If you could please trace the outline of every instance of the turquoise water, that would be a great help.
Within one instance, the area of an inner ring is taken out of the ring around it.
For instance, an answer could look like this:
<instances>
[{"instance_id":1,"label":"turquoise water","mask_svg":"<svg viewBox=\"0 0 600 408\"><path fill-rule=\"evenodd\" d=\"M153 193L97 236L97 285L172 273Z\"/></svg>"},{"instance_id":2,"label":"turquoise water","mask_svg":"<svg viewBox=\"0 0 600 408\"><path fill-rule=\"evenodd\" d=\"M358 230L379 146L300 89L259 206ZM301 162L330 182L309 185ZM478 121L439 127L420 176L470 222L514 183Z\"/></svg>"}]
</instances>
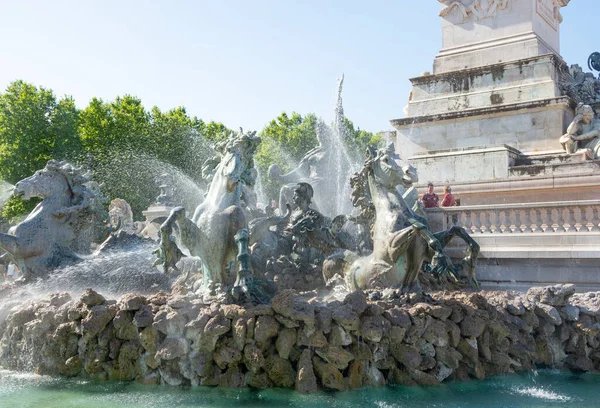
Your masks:
<instances>
[{"instance_id":1,"label":"turquoise water","mask_svg":"<svg viewBox=\"0 0 600 408\"><path fill-rule=\"evenodd\" d=\"M138 407L161 408L184 407L299 407L303 408L318 407L338 408L355 407L369 408L432 407L484 407L488 408L509 407L571 407L600 407L600 374L577 375L549 371L502 377L495 377L480 381L455 382L435 387L417 388L396 387L374 388L338 393L321 393L308 396L285 390L238 390L197 387L145 386L133 383L97 382L82 380L66 380L0 370L0 408L69 408L76 407L95 408Z\"/></svg>"}]
</instances>

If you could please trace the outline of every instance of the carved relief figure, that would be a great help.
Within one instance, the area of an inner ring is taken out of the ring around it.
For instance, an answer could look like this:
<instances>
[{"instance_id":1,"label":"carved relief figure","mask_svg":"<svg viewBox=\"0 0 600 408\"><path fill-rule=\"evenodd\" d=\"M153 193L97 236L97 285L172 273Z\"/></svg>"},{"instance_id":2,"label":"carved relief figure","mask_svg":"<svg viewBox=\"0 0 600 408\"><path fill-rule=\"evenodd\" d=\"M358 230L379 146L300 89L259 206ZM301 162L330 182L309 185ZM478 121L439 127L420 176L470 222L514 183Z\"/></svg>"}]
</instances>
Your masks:
<instances>
[{"instance_id":1,"label":"carved relief figure","mask_svg":"<svg viewBox=\"0 0 600 408\"><path fill-rule=\"evenodd\" d=\"M508 7L510 0L437 0L445 6L438 14L442 17L447 17L453 10L457 10L462 16L463 21L472 16L478 21L487 18L491 18L495 16L498 10L502 10Z\"/></svg>"},{"instance_id":2,"label":"carved relief figure","mask_svg":"<svg viewBox=\"0 0 600 408\"><path fill-rule=\"evenodd\" d=\"M591 159L596 159L600 158L600 122L595 117L594 109L590 105L579 104L576 112L577 114L567 129L567 133L560 138L560 142L567 153L585 152L586 156Z\"/></svg>"},{"instance_id":3,"label":"carved relief figure","mask_svg":"<svg viewBox=\"0 0 600 408\"><path fill-rule=\"evenodd\" d=\"M128 231L134 229L133 213L129 204L125 200L118 198L111 200L109 207L109 217L111 226L116 230L120 229Z\"/></svg>"},{"instance_id":4,"label":"carved relief figure","mask_svg":"<svg viewBox=\"0 0 600 408\"><path fill-rule=\"evenodd\" d=\"M587 72L583 72L582 68L577 64L573 64L567 69L565 66L560 72L560 80L559 82L562 92L578 103L587 104L593 103L599 100L600 94L600 80L595 77L593 73Z\"/></svg>"}]
</instances>

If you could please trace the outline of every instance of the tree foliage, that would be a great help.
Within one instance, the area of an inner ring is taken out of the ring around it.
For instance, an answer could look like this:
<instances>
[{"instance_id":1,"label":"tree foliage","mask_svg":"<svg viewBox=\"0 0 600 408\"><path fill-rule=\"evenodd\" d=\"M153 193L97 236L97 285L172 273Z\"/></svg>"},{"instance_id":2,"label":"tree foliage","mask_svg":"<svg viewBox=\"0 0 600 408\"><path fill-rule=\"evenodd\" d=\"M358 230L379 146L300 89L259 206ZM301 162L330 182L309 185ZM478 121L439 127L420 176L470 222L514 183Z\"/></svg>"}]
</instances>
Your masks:
<instances>
[{"instance_id":1,"label":"tree foliage","mask_svg":"<svg viewBox=\"0 0 600 408\"><path fill-rule=\"evenodd\" d=\"M291 170L303 157L307 152L318 145L317 132L317 127L319 120L315 114L308 114L304 116L294 112L290 115L284 112L266 126L261 133L262 142L257 155L256 160L261 176L262 183L267 200L277 199L280 186L267 178L267 171L270 165L277 164L285 171ZM363 153L368 145L380 145L382 141L381 136L354 127L353 122L344 117L344 143L349 152L351 157L358 161L362 160Z\"/></svg>"},{"instance_id":2,"label":"tree foliage","mask_svg":"<svg viewBox=\"0 0 600 408\"><path fill-rule=\"evenodd\" d=\"M16 80L0 96L0 179L13 184L44 167L48 159L69 160L89 168L94 174L94 179L103 184L103 191L109 199L122 198L129 202L137 219L141 218L141 212L151 204L159 192L154 182L155 177L164 172L169 172L187 186L200 182L202 165L206 159L214 154L213 145L226 139L234 132L220 122L207 122L188 114L183 106L162 112L157 106L147 110L140 99L131 95L120 96L111 101L93 98L85 108L79 110L72 98L67 96L57 99L53 91ZM304 155L318 144L316 129L319 121L315 114L302 115L295 112L288 114L284 112L270 122L260 133L262 140L255 161L268 200L277 197L279 187L270 182L266 176L270 165L277 162L286 172L297 165ZM380 137L355 127L351 121L345 118L345 143L351 151L363 151L368 144L380 144ZM1 211L4 218L14 217L31 210L36 201L24 202L11 198Z\"/></svg>"},{"instance_id":3,"label":"tree foliage","mask_svg":"<svg viewBox=\"0 0 600 408\"><path fill-rule=\"evenodd\" d=\"M374 134L370 132L362 130L359 128L354 129L354 123L344 116L344 120L346 139L346 143L349 149L360 152L362 154L368 146L372 145L375 146L380 146L383 141L381 134Z\"/></svg>"},{"instance_id":4,"label":"tree foliage","mask_svg":"<svg viewBox=\"0 0 600 408\"><path fill-rule=\"evenodd\" d=\"M221 124L212 122L207 124L198 118L189 116L183 106L164 112L155 106L147 112L138 98L127 95L108 103L96 98L81 112L80 131L83 146L91 157L90 164L98 180L103 181L106 194L111 198L117 197L125 199L131 206L135 216L139 218L142 210L148 207L159 193L154 181L162 172L177 173L171 175L177 178L179 173L197 182L200 181L202 163L212 152L207 139L217 141L226 137L231 131Z\"/></svg>"},{"instance_id":5,"label":"tree foliage","mask_svg":"<svg viewBox=\"0 0 600 408\"><path fill-rule=\"evenodd\" d=\"M42 88L38 88L22 81L15 81L9 85L6 91L0 95L0 178L12 184L30 175L38 169L43 167L50 158L65 159L76 155L80 149L79 138L77 133L78 113L73 101L69 96L57 101L53 91Z\"/></svg>"}]
</instances>

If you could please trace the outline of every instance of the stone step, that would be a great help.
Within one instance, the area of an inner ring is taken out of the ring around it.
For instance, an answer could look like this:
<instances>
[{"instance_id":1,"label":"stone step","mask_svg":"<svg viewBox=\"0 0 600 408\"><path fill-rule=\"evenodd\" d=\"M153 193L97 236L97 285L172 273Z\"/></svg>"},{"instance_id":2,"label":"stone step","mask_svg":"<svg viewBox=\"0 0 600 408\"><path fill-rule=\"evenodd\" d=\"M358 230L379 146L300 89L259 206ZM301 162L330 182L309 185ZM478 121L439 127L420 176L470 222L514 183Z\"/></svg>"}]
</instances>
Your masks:
<instances>
[{"instance_id":1,"label":"stone step","mask_svg":"<svg viewBox=\"0 0 600 408\"><path fill-rule=\"evenodd\" d=\"M546 165L573 163L580 163L588 161L584 153L568 154L564 153L550 153L535 155L523 155L520 157L515 158L514 166Z\"/></svg>"},{"instance_id":2,"label":"stone step","mask_svg":"<svg viewBox=\"0 0 600 408\"><path fill-rule=\"evenodd\" d=\"M522 164L509 167L509 178L528 176L541 176L568 175L570 174L575 176L587 174L600 173L600 160L583 160L577 157L580 155L574 155L566 156L563 160L555 160L548 159L545 163L541 160L537 159L530 164Z\"/></svg>"}]
</instances>

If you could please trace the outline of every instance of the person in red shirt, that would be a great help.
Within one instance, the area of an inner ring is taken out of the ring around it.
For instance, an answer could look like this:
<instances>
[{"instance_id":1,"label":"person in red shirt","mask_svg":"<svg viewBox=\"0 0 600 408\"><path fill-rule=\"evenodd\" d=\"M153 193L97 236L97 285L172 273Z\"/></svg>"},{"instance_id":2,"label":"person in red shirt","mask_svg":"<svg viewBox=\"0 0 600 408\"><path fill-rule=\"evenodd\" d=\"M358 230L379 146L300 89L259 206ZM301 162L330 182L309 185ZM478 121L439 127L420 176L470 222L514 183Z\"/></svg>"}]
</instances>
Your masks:
<instances>
[{"instance_id":1,"label":"person in red shirt","mask_svg":"<svg viewBox=\"0 0 600 408\"><path fill-rule=\"evenodd\" d=\"M433 191L434 188L433 183L428 183L428 192L422 195L421 200L424 204L424 208L431 208L438 207L439 205L439 198Z\"/></svg>"},{"instance_id":2,"label":"person in red shirt","mask_svg":"<svg viewBox=\"0 0 600 408\"><path fill-rule=\"evenodd\" d=\"M441 205L441 207L449 207L456 206L456 202L451 192L451 187L447 184L444 188L444 196Z\"/></svg>"}]
</instances>

